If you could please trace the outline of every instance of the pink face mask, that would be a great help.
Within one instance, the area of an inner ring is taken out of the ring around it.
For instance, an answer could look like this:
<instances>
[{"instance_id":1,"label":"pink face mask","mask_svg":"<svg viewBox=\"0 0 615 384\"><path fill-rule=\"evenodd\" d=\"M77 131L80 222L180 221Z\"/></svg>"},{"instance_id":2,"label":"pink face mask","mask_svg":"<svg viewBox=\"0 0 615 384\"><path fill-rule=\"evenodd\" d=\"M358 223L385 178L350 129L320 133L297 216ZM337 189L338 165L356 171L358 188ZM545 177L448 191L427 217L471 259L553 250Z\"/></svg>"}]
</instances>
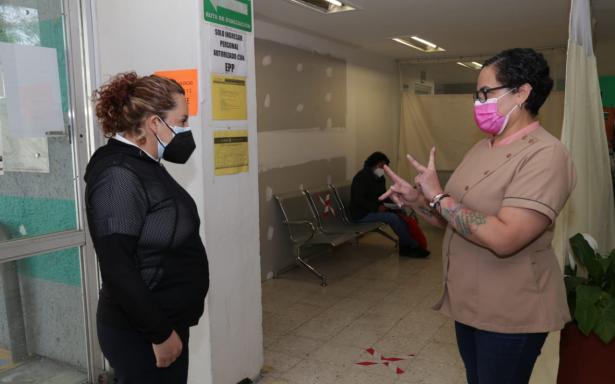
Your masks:
<instances>
[{"instance_id":1,"label":"pink face mask","mask_svg":"<svg viewBox=\"0 0 615 384\"><path fill-rule=\"evenodd\" d=\"M499 113L498 108L498 100L513 91L511 90L496 98L491 98L482 103L478 100L475 101L474 108L474 115L475 121L480 130L491 135L500 135L505 129L511 114L517 106L513 107L509 113L504 116Z\"/></svg>"}]
</instances>

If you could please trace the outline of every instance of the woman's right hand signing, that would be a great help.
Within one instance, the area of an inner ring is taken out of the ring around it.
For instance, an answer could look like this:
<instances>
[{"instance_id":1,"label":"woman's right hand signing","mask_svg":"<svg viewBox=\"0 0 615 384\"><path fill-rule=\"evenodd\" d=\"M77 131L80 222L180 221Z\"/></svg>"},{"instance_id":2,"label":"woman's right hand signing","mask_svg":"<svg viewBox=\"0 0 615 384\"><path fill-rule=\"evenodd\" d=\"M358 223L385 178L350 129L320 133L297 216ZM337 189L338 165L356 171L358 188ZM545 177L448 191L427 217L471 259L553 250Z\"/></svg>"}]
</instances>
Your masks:
<instances>
[{"instance_id":1,"label":"woman's right hand signing","mask_svg":"<svg viewBox=\"0 0 615 384\"><path fill-rule=\"evenodd\" d=\"M159 368L165 368L171 365L181 354L183 347L182 342L177 333L173 330L172 334L163 342L159 344L152 344L153 349L156 360L156 366Z\"/></svg>"},{"instance_id":2,"label":"woman's right hand signing","mask_svg":"<svg viewBox=\"0 0 615 384\"><path fill-rule=\"evenodd\" d=\"M443 192L443 191L438 178L435 163L435 156L436 150L433 146L430 152L429 162L426 167L421 164L409 154L407 156L409 163L415 168L418 173L415 179L415 184L428 201L432 201L434 197Z\"/></svg>"},{"instance_id":3,"label":"woman's right hand signing","mask_svg":"<svg viewBox=\"0 0 615 384\"><path fill-rule=\"evenodd\" d=\"M421 193L409 183L394 172L385 164L384 169L385 172L393 182L392 186L382 195L378 198L382 201L389 198L400 207L411 205L420 199Z\"/></svg>"}]
</instances>

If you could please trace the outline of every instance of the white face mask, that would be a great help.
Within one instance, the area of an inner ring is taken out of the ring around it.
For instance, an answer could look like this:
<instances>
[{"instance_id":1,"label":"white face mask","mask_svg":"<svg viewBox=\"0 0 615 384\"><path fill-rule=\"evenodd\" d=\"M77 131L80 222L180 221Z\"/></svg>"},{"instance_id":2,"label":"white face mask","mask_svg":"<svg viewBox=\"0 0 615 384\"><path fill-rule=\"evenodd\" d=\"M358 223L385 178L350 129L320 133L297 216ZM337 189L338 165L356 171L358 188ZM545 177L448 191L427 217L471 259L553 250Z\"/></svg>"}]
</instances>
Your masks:
<instances>
[{"instance_id":1,"label":"white face mask","mask_svg":"<svg viewBox=\"0 0 615 384\"><path fill-rule=\"evenodd\" d=\"M380 168L376 168L375 170L374 168L374 173L378 178L382 177L386 174L385 173L384 169Z\"/></svg>"}]
</instances>

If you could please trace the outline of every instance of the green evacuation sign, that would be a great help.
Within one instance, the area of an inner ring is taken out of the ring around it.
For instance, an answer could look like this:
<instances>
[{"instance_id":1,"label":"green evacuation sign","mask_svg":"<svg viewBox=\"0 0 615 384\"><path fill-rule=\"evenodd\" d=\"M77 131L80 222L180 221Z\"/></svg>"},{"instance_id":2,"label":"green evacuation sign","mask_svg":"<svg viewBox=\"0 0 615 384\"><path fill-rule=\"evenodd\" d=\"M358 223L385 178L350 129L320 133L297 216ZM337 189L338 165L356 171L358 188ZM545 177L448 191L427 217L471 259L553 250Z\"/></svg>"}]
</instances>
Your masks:
<instances>
[{"instance_id":1,"label":"green evacuation sign","mask_svg":"<svg viewBox=\"0 0 615 384\"><path fill-rule=\"evenodd\" d=\"M205 14L205 20L218 24L250 32L252 31L252 11L251 0L204 0Z\"/></svg>"}]
</instances>

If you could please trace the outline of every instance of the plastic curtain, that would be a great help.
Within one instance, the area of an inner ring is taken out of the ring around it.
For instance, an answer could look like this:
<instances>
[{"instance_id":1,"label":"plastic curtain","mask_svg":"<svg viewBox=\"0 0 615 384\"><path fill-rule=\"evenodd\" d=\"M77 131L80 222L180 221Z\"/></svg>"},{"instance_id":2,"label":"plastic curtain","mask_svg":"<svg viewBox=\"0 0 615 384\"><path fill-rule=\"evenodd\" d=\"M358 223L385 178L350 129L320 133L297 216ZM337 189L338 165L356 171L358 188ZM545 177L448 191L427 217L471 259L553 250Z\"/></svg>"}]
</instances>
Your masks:
<instances>
[{"instance_id":1,"label":"plastic curtain","mask_svg":"<svg viewBox=\"0 0 615 384\"><path fill-rule=\"evenodd\" d=\"M566 87L562 141L569 149L577 170L577 185L570 198L567 206L558 219L554 244L562 265L568 253L568 238L579 232L588 233L596 239L600 252L607 253L615 247L615 209L611 179L610 164L596 62L592 44L591 19L589 0L573 0L571 9L566 76Z\"/></svg>"},{"instance_id":2,"label":"plastic curtain","mask_svg":"<svg viewBox=\"0 0 615 384\"><path fill-rule=\"evenodd\" d=\"M405 91L402 96L402 110L399 146L398 170L403 177L414 178L414 172L409 167L405 157L408 153L413 155L420 161L426 162L428 158L431 147L435 145L437 150L436 163L439 171L444 174L452 172L461 161L466 152L476 143L486 136L476 126L473 116L473 97L469 94L416 95ZM539 118L542 126L556 137L560 136L562 126L564 98L563 92L553 92L549 97L541 109Z\"/></svg>"},{"instance_id":3,"label":"plastic curtain","mask_svg":"<svg viewBox=\"0 0 615 384\"><path fill-rule=\"evenodd\" d=\"M569 150L575 164L577 173L577 185L566 206L557 220L553 245L562 268L569 253L568 239L578 232L589 233L597 240L601 252L606 253L615 246L615 211L606 136L596 63L592 42L591 17L589 0L572 0L569 29L566 71L566 87L564 107L564 118L561 139ZM559 358L559 332L550 335L534 370L531 384L553 383L556 381Z\"/></svg>"}]
</instances>

